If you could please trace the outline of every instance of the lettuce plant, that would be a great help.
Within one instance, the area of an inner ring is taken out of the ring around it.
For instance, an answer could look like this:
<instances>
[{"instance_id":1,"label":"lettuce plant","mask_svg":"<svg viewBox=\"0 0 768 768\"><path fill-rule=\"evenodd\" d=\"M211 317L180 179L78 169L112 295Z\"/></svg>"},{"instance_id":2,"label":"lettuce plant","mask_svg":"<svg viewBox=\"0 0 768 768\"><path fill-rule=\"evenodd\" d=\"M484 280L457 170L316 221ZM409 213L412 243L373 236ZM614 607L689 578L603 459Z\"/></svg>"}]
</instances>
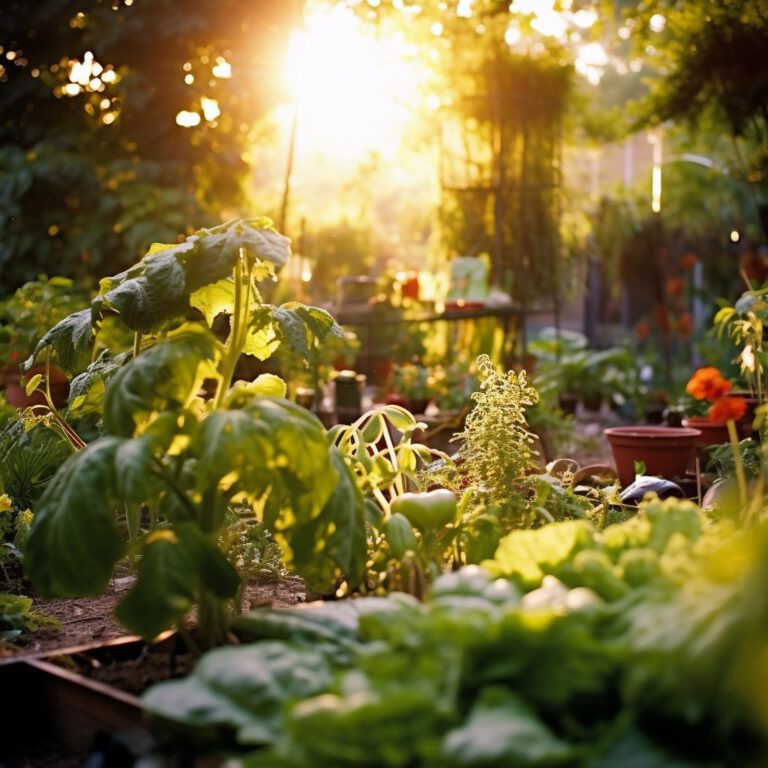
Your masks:
<instances>
[{"instance_id":1,"label":"lettuce plant","mask_svg":"<svg viewBox=\"0 0 768 768\"><path fill-rule=\"evenodd\" d=\"M289 561L313 586L345 579L354 586L363 576L365 566L364 499L339 451L329 443L319 419L284 398L285 382L268 374L248 383L232 381L241 353L267 359L281 343L309 356L314 346L342 332L328 312L296 303L273 306L264 301L261 284L274 279L289 257L289 240L275 231L267 219L234 221L193 235L177 245L154 245L140 262L123 273L101 281L101 290L88 308L70 315L43 336L28 364L50 346L65 369L76 370L93 355L94 341L104 318L113 314L136 335L132 352L115 355L105 352L73 380L70 410L101 410L105 435L73 454L54 476L40 500L26 550L26 572L44 595L77 596L97 594L107 586L116 564L127 555L139 559L137 581L116 612L127 628L148 638L181 621L196 605L202 643L209 646L227 639L228 604L238 592L241 580L224 552L229 507L248 503L274 534Z\"/></svg>"}]
</instances>

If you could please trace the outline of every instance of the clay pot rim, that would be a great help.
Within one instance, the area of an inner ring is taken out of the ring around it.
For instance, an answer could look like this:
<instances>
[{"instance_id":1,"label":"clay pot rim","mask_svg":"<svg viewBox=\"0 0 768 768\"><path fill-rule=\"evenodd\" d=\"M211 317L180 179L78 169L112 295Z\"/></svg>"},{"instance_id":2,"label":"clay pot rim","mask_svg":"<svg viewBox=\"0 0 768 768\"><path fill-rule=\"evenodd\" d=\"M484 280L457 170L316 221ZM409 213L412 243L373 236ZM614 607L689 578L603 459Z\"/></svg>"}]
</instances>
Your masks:
<instances>
[{"instance_id":1,"label":"clay pot rim","mask_svg":"<svg viewBox=\"0 0 768 768\"><path fill-rule=\"evenodd\" d=\"M725 421L715 421L711 420L706 416L694 416L690 417L687 417L682 420L684 426L691 424L716 427L724 427L728 423ZM698 426L690 428L699 428Z\"/></svg>"},{"instance_id":2,"label":"clay pot rim","mask_svg":"<svg viewBox=\"0 0 768 768\"><path fill-rule=\"evenodd\" d=\"M615 427L605 429L604 434L609 437L624 438L635 438L652 439L657 438L661 440L677 438L694 438L701 435L701 430L695 428L687 427L647 426L641 425L639 426Z\"/></svg>"}]
</instances>

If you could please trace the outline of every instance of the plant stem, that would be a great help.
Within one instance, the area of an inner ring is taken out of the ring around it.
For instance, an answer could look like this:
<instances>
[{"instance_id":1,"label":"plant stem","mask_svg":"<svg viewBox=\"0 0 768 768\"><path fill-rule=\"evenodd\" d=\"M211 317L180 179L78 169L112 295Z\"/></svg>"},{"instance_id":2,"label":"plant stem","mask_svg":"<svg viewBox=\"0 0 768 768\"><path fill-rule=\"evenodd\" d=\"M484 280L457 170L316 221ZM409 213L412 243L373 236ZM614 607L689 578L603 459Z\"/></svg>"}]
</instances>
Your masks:
<instances>
[{"instance_id":1,"label":"plant stem","mask_svg":"<svg viewBox=\"0 0 768 768\"><path fill-rule=\"evenodd\" d=\"M250 300L250 283L246 274L246 260L242 249L240 249L234 271L234 304L230 332L225 347L225 351L220 368L221 378L214 402L214 409L222 408L227 393L231 385L236 364L241 353L247 331L247 322Z\"/></svg>"},{"instance_id":2,"label":"plant stem","mask_svg":"<svg viewBox=\"0 0 768 768\"><path fill-rule=\"evenodd\" d=\"M179 485L176 480L171 474L167 472L165 467L157 457L153 457L155 468L151 470L151 474L161 479L168 487L181 503L190 513L194 520L199 520L199 510Z\"/></svg>"},{"instance_id":3,"label":"plant stem","mask_svg":"<svg viewBox=\"0 0 768 768\"><path fill-rule=\"evenodd\" d=\"M136 332L134 336L133 351L133 357L134 359L139 355L141 347L142 334L140 332Z\"/></svg>"},{"instance_id":4,"label":"plant stem","mask_svg":"<svg viewBox=\"0 0 768 768\"><path fill-rule=\"evenodd\" d=\"M747 501L747 486L736 426L735 422L732 418L726 421L731 447L733 452L735 469L740 501L740 509L743 510Z\"/></svg>"}]
</instances>

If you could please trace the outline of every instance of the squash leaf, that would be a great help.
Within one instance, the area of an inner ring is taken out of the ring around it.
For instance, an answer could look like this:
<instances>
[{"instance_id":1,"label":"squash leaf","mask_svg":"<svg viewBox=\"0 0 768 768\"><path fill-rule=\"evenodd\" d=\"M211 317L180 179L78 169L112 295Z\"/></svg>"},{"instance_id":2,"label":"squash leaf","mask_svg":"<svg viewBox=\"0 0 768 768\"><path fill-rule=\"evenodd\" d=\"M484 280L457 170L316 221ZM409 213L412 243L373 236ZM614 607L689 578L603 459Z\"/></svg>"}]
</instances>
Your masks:
<instances>
[{"instance_id":1,"label":"squash leaf","mask_svg":"<svg viewBox=\"0 0 768 768\"><path fill-rule=\"evenodd\" d=\"M114 459L123 441L115 437L104 437L69 458L50 482L39 502L25 550L25 570L41 593L47 596L89 596L98 594L106 588L112 575L113 566L122 555L124 548L114 517L114 501L116 480Z\"/></svg>"},{"instance_id":2,"label":"squash leaf","mask_svg":"<svg viewBox=\"0 0 768 768\"><path fill-rule=\"evenodd\" d=\"M108 350L104 350L96 361L92 363L80 374L73 379L70 384L69 404L67 413L69 417L81 417L99 411L102 405L106 389L106 384L111 378L122 366L128 358L128 353L122 353L113 357Z\"/></svg>"},{"instance_id":3,"label":"squash leaf","mask_svg":"<svg viewBox=\"0 0 768 768\"><path fill-rule=\"evenodd\" d=\"M219 314L226 313L231 314L234 306L234 283L229 277L204 286L192 293L190 297L190 304L201 312L210 327L215 319Z\"/></svg>"},{"instance_id":4,"label":"squash leaf","mask_svg":"<svg viewBox=\"0 0 768 768\"><path fill-rule=\"evenodd\" d=\"M319 516L284 538L291 551L287 554L297 572L306 580L309 588L321 594L326 594L333 588L338 568L351 588L355 588L364 578L367 555L365 501L355 479L338 448L331 451L331 461L340 479ZM319 567L322 560L332 560L334 568ZM317 541L324 541L322 552L317 551Z\"/></svg>"},{"instance_id":5,"label":"squash leaf","mask_svg":"<svg viewBox=\"0 0 768 768\"><path fill-rule=\"evenodd\" d=\"M108 384L104 405L104 425L108 432L126 437L132 437L137 424L154 412L185 405L197 392L204 378L216 375L212 367L217 357L217 341L210 331L198 324L188 324L171 333L166 341L145 351L120 370Z\"/></svg>"},{"instance_id":6,"label":"squash leaf","mask_svg":"<svg viewBox=\"0 0 768 768\"><path fill-rule=\"evenodd\" d=\"M146 275L142 275L122 282L104 294L96 297L92 303L92 313L102 314L106 311L113 311L118 313L123 323L132 331L147 334L160 330L172 321L184 316L188 309L188 301L178 295L170 299L152 283Z\"/></svg>"},{"instance_id":7,"label":"squash leaf","mask_svg":"<svg viewBox=\"0 0 768 768\"><path fill-rule=\"evenodd\" d=\"M82 370L90 360L95 332L92 322L90 309L84 309L70 315L62 320L46 332L38 342L32 354L24 363L22 367L24 371L28 370L34 363L38 356L46 347L50 347L55 354L58 364L64 371L71 373Z\"/></svg>"}]
</instances>

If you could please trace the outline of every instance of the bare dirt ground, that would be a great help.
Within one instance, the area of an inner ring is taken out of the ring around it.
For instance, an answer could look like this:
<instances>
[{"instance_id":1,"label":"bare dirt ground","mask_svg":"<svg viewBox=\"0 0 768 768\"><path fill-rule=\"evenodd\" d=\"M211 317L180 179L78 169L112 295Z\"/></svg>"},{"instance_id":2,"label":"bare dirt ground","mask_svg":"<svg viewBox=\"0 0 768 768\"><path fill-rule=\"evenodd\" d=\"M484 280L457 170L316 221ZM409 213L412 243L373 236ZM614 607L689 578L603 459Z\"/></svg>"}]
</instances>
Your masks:
<instances>
[{"instance_id":1,"label":"bare dirt ground","mask_svg":"<svg viewBox=\"0 0 768 768\"><path fill-rule=\"evenodd\" d=\"M57 619L62 624L59 630L43 630L23 636L13 644L0 645L0 657L42 655L61 649L127 635L125 628L115 619L113 612L116 605L124 598L131 586L132 579L119 579L111 584L107 591L98 597L61 599L36 602L35 609ZM245 610L264 605L271 605L275 607L290 607L305 600L305 589L301 578L290 577L280 581L248 585L243 600Z\"/></svg>"}]
</instances>

